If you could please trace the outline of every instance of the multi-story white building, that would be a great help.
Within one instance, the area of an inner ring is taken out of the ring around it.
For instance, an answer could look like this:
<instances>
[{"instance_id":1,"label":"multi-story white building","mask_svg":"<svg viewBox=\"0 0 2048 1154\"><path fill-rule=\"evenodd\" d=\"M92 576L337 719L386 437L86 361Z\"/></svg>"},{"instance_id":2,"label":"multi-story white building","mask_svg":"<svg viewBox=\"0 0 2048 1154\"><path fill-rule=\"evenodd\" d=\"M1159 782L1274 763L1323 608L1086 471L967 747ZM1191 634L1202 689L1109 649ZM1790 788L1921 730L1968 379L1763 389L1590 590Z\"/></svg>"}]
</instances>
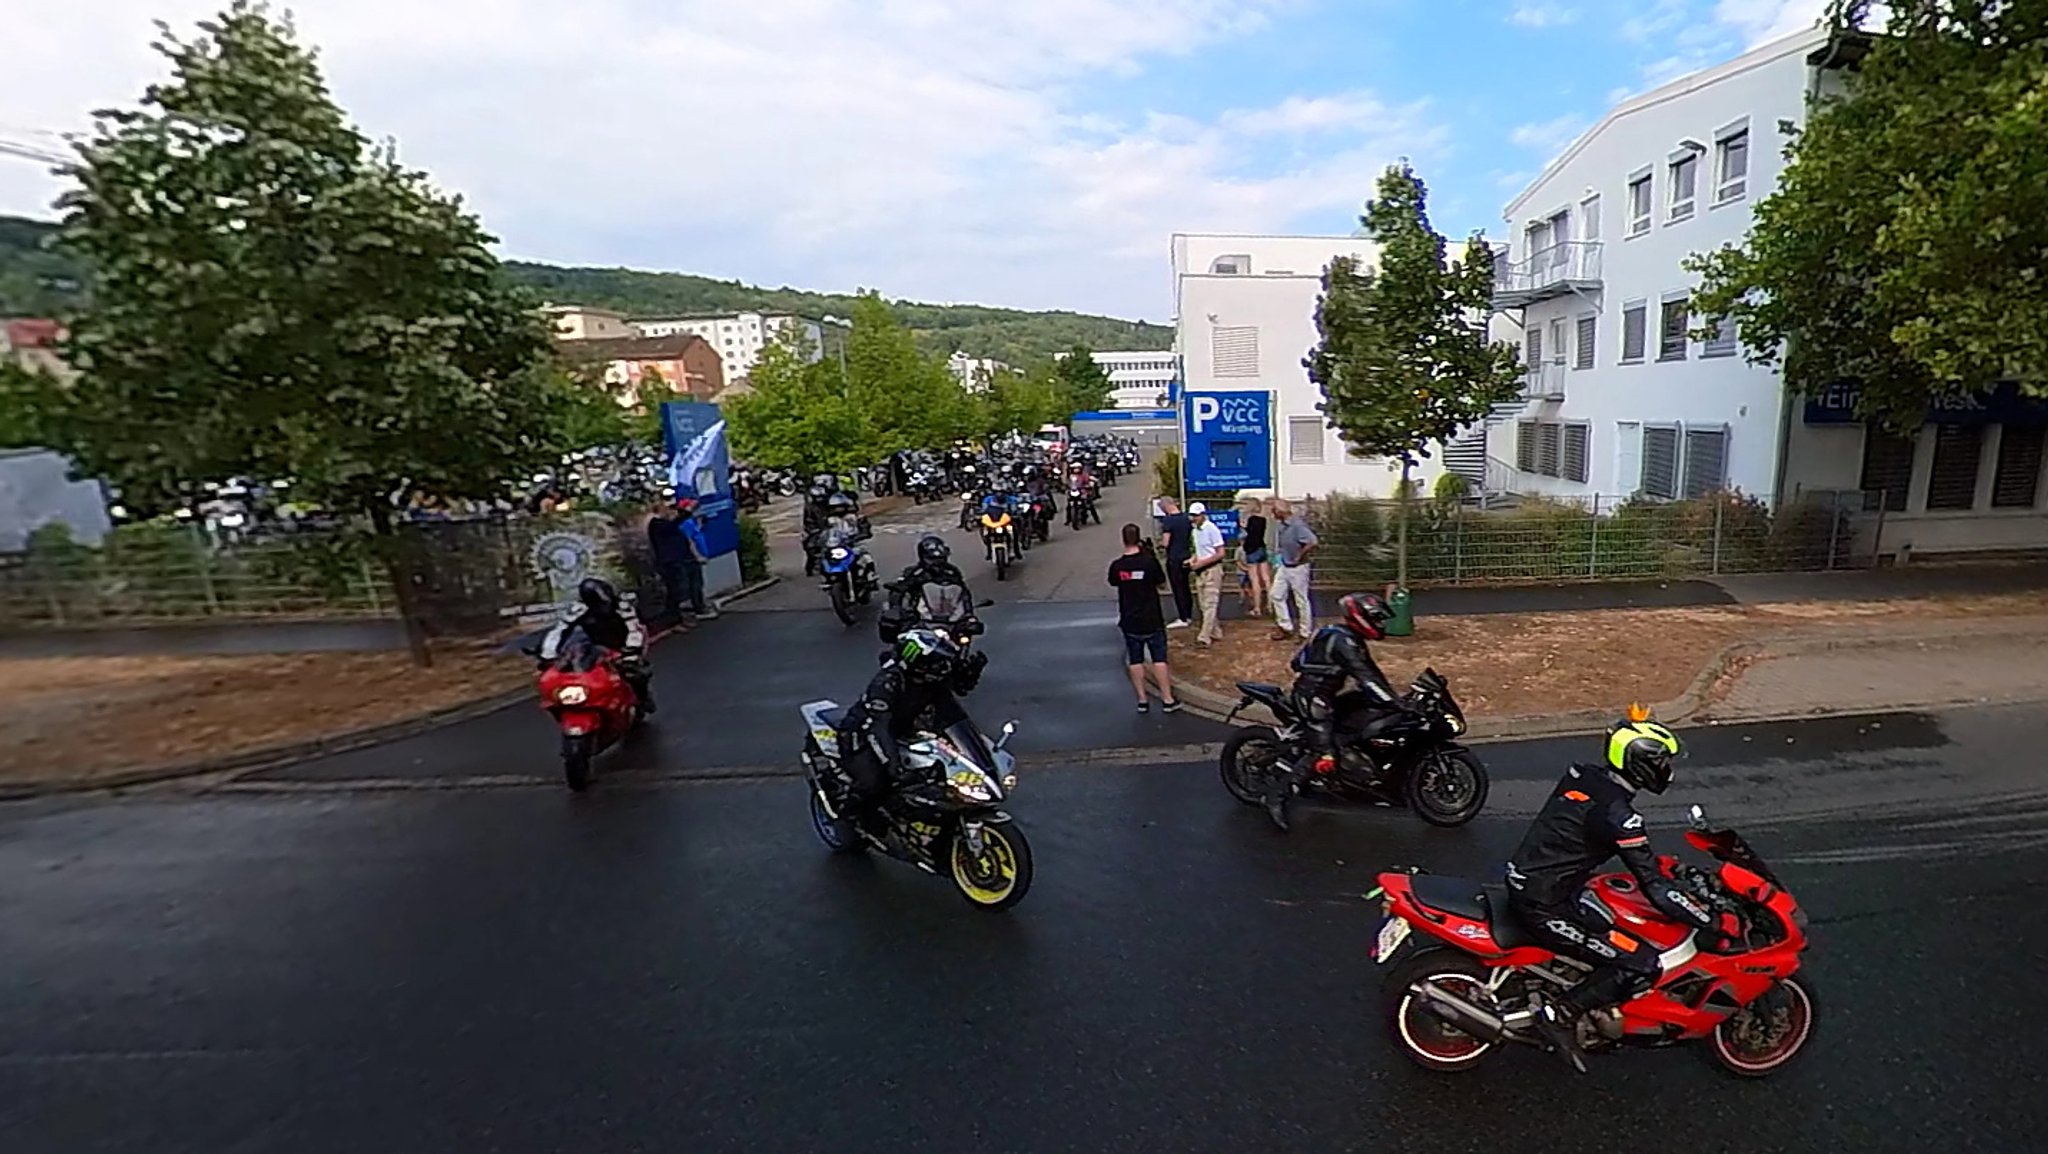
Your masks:
<instances>
[{"instance_id":1,"label":"multi-story white building","mask_svg":"<svg viewBox=\"0 0 2048 1154\"><path fill-rule=\"evenodd\" d=\"M1728 488L1778 503L1851 491L1863 546L1884 553L2048 545L2048 483L2041 449L2048 411L2001 403L1968 417L1946 410L1911 438L1886 437L1849 418L1842 396L1802 399L1788 393L1777 370L1748 364L1731 325L1706 342L1692 340L1688 297L1698 279L1682 267L1686 257L1744 239L1757 203L1775 189L1783 169L1782 145L1818 95L1836 93L1857 47L1817 29L1766 44L1731 61L1622 102L1556 158L1506 209L1512 252L1499 271L1495 306L1520 323L1528 370L1525 405L1494 427L1488 489L1577 499L1684 498Z\"/></svg>"},{"instance_id":2,"label":"multi-story white building","mask_svg":"<svg viewBox=\"0 0 2048 1154\"><path fill-rule=\"evenodd\" d=\"M1177 358L1171 350L1149 351L1097 351L1092 358L1107 373L1112 387L1111 407L1122 410L1156 409L1170 407L1169 398L1176 392L1179 370Z\"/></svg>"},{"instance_id":3,"label":"multi-story white building","mask_svg":"<svg viewBox=\"0 0 2048 1154\"><path fill-rule=\"evenodd\" d=\"M723 359L726 379L731 382L749 378L762 349L786 327L795 326L803 331L814 360L821 359L823 352L823 330L818 323L788 314L766 314L752 311L721 315L699 315L632 319L629 323L642 336L668 336L689 333L703 338Z\"/></svg>"},{"instance_id":4,"label":"multi-story white building","mask_svg":"<svg viewBox=\"0 0 2048 1154\"><path fill-rule=\"evenodd\" d=\"M1302 362L1318 340L1315 319L1323 272L1334 257L1348 254L1367 266L1377 259L1372 240L1360 237L1324 237L1177 234L1172 241L1178 355L1186 391L1254 390L1273 394L1275 490L1292 497L1340 493L1388 498L1398 492L1400 464L1353 454L1322 416L1322 390L1309 379ZM1411 475L1428 490L1445 471L1461 472L1476 483L1485 475L1486 430L1483 425L1468 429L1447 448L1431 445L1429 457ZM1503 339L1514 330L1502 321L1496 335Z\"/></svg>"},{"instance_id":5,"label":"multi-story white building","mask_svg":"<svg viewBox=\"0 0 2048 1154\"><path fill-rule=\"evenodd\" d=\"M948 370L960 384L963 389L971 393L978 393L986 391L990 383L998 374L1011 371L1011 366L992 358L977 358L957 349L948 359Z\"/></svg>"}]
</instances>

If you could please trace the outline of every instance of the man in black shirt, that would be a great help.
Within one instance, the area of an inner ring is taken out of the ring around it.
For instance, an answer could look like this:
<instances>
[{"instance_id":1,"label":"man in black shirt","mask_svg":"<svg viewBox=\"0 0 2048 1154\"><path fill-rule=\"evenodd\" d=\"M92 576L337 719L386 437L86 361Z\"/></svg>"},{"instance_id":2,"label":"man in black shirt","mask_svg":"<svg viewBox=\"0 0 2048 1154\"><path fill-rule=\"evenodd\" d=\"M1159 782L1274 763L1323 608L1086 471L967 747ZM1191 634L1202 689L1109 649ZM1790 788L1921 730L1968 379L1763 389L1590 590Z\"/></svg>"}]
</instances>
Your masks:
<instances>
[{"instance_id":1,"label":"man in black shirt","mask_svg":"<svg viewBox=\"0 0 2048 1154\"><path fill-rule=\"evenodd\" d=\"M1147 681L1148 670L1162 700L1164 712L1177 712L1182 706L1174 695L1167 660L1166 625L1159 598L1159 587L1167 578L1158 559L1144 541L1137 524L1127 524L1122 528L1123 554L1109 566L1107 581L1118 590L1119 626L1124 636L1129 674L1136 694L1138 712L1147 713L1150 709Z\"/></svg>"},{"instance_id":2,"label":"man in black shirt","mask_svg":"<svg viewBox=\"0 0 2048 1154\"><path fill-rule=\"evenodd\" d=\"M1165 550L1165 569L1175 602L1176 616L1169 628L1186 628L1192 623L1194 601L1188 564L1193 556L1193 525L1190 517L1181 511L1178 501L1170 496L1160 499L1160 529Z\"/></svg>"}]
</instances>

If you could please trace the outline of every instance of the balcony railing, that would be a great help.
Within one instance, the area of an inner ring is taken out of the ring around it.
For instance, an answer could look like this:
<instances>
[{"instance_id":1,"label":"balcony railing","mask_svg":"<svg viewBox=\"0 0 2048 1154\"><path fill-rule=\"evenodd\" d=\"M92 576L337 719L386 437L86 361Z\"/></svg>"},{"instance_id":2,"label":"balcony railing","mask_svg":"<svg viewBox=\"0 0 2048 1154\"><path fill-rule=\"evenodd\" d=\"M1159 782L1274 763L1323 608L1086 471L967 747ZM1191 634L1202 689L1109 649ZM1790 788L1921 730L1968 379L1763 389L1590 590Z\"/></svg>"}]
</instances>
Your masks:
<instances>
[{"instance_id":1,"label":"balcony railing","mask_svg":"<svg viewBox=\"0 0 2048 1154\"><path fill-rule=\"evenodd\" d=\"M1548 246L1514 264L1496 264L1494 300L1496 307L1514 308L1579 291L1599 290L1602 279L1602 243L1598 241L1569 241Z\"/></svg>"},{"instance_id":2,"label":"balcony railing","mask_svg":"<svg viewBox=\"0 0 2048 1154\"><path fill-rule=\"evenodd\" d=\"M1527 400L1560 400L1564 397L1567 366L1562 362L1546 361L1535 366L1530 366L1525 371L1523 397Z\"/></svg>"}]
</instances>

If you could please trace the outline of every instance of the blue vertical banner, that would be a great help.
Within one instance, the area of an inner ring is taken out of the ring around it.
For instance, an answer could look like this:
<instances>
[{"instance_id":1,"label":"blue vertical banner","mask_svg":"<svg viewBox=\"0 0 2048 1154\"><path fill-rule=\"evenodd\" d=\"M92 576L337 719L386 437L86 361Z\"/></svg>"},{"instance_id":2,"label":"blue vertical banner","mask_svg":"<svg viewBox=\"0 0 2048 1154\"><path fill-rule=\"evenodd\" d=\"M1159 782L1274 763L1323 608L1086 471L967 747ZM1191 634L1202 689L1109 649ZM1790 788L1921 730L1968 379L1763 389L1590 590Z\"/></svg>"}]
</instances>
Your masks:
<instances>
[{"instance_id":1,"label":"blue vertical banner","mask_svg":"<svg viewBox=\"0 0 2048 1154\"><path fill-rule=\"evenodd\" d=\"M738 551L738 509L730 486L730 463L723 416L717 405L699 402L663 402L661 424L665 451L670 454L670 481L677 495L697 497L707 549L713 559Z\"/></svg>"},{"instance_id":2,"label":"blue vertical banner","mask_svg":"<svg viewBox=\"0 0 2048 1154\"><path fill-rule=\"evenodd\" d=\"M1190 492L1273 487L1272 395L1266 391L1184 392L1180 408L1183 434L1183 462L1185 485Z\"/></svg>"}]
</instances>

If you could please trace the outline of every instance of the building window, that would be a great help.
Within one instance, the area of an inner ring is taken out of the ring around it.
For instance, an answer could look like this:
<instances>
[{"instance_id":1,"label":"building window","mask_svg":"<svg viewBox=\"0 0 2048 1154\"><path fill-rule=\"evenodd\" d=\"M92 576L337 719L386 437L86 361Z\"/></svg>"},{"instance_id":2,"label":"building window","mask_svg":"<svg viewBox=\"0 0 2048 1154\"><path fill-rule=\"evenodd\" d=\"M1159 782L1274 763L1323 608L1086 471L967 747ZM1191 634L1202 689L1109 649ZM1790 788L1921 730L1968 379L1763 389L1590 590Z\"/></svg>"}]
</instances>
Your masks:
<instances>
[{"instance_id":1,"label":"building window","mask_svg":"<svg viewBox=\"0 0 2048 1154\"><path fill-rule=\"evenodd\" d=\"M1642 363L1646 353L1646 302L1638 302L1623 306L1623 347L1620 360L1625 364Z\"/></svg>"},{"instance_id":2,"label":"building window","mask_svg":"<svg viewBox=\"0 0 2048 1154\"><path fill-rule=\"evenodd\" d=\"M1543 476L1559 477L1560 438L1561 426L1553 422L1545 422L1538 425L1536 471Z\"/></svg>"},{"instance_id":3,"label":"building window","mask_svg":"<svg viewBox=\"0 0 2048 1154\"><path fill-rule=\"evenodd\" d=\"M1578 370L1592 369L1595 364L1595 348L1597 321L1597 314L1587 314L1577 318L1574 367Z\"/></svg>"},{"instance_id":4,"label":"building window","mask_svg":"<svg viewBox=\"0 0 2048 1154\"><path fill-rule=\"evenodd\" d=\"M1525 337L1526 345L1525 366L1529 372L1534 373L1542 362L1544 344L1542 327L1532 325L1528 329Z\"/></svg>"},{"instance_id":5,"label":"building window","mask_svg":"<svg viewBox=\"0 0 2048 1154\"><path fill-rule=\"evenodd\" d=\"M1587 198L1581 202L1580 210L1581 228L1583 239L1590 242L1599 240L1601 236L1600 198L1597 194Z\"/></svg>"},{"instance_id":6,"label":"building window","mask_svg":"<svg viewBox=\"0 0 2048 1154\"><path fill-rule=\"evenodd\" d=\"M2041 426L2028 427L2004 425L1995 471L1992 499L1992 508L2033 508L2036 503L2043 456L2044 436L2048 431Z\"/></svg>"},{"instance_id":7,"label":"building window","mask_svg":"<svg viewBox=\"0 0 2048 1154\"><path fill-rule=\"evenodd\" d=\"M1289 430L1289 460L1291 464L1321 464L1324 460L1324 423L1321 417L1291 417L1288 422Z\"/></svg>"},{"instance_id":8,"label":"building window","mask_svg":"<svg viewBox=\"0 0 2048 1154\"><path fill-rule=\"evenodd\" d=\"M1706 357L1726 357L1736 355L1738 342L1736 323L1733 317L1729 316L1718 320L1714 334L1704 345L1701 356Z\"/></svg>"},{"instance_id":9,"label":"building window","mask_svg":"<svg viewBox=\"0 0 2048 1154\"><path fill-rule=\"evenodd\" d=\"M1516 453L1516 466L1519 472L1532 473L1536 472L1536 443L1538 422L1531 420L1525 420L1518 423Z\"/></svg>"},{"instance_id":10,"label":"building window","mask_svg":"<svg viewBox=\"0 0 2048 1154\"><path fill-rule=\"evenodd\" d=\"M1653 208L1652 177L1646 173L1628 182L1629 222L1628 235L1632 237L1645 234L1650 230Z\"/></svg>"},{"instance_id":11,"label":"building window","mask_svg":"<svg viewBox=\"0 0 2048 1154\"><path fill-rule=\"evenodd\" d=\"M1679 429L1675 426L1646 426L1643 430L1643 446L1641 491L1647 496L1668 500L1677 497L1678 480Z\"/></svg>"},{"instance_id":12,"label":"building window","mask_svg":"<svg viewBox=\"0 0 2048 1154\"><path fill-rule=\"evenodd\" d=\"M1915 439L1866 426L1859 488L1866 493L1866 509L1878 508L1896 512L1905 510L1914 467Z\"/></svg>"},{"instance_id":13,"label":"building window","mask_svg":"<svg viewBox=\"0 0 2048 1154\"><path fill-rule=\"evenodd\" d=\"M1723 135L1717 142L1715 203L1725 203L1742 197L1746 191L1748 148L1748 132L1746 128Z\"/></svg>"},{"instance_id":14,"label":"building window","mask_svg":"<svg viewBox=\"0 0 2048 1154\"><path fill-rule=\"evenodd\" d=\"M1943 425L1937 427L1926 507L1930 510L1968 510L1974 507L1982 450L1983 428Z\"/></svg>"},{"instance_id":15,"label":"building window","mask_svg":"<svg viewBox=\"0 0 2048 1154\"><path fill-rule=\"evenodd\" d=\"M1212 329L1212 355L1214 375L1218 377L1257 377L1259 373L1259 329L1255 326L1220 326Z\"/></svg>"},{"instance_id":16,"label":"building window","mask_svg":"<svg viewBox=\"0 0 2048 1154\"><path fill-rule=\"evenodd\" d=\"M1566 322L1563 317L1552 319L1549 323L1549 339L1552 363L1564 364L1567 354L1566 331Z\"/></svg>"},{"instance_id":17,"label":"building window","mask_svg":"<svg viewBox=\"0 0 2048 1154\"><path fill-rule=\"evenodd\" d=\"M1251 268L1251 257L1247 254L1218 256L1212 263L1210 271L1212 275L1249 275Z\"/></svg>"},{"instance_id":18,"label":"building window","mask_svg":"<svg viewBox=\"0 0 2048 1154\"><path fill-rule=\"evenodd\" d=\"M1689 154L1670 164L1670 199L1668 221L1675 222L1684 220L1694 215L1698 170L1698 156Z\"/></svg>"},{"instance_id":19,"label":"building window","mask_svg":"<svg viewBox=\"0 0 2048 1154\"><path fill-rule=\"evenodd\" d=\"M1728 433L1726 428L1697 429L1689 427L1685 429L1682 494L1689 500L1720 491L1726 487L1726 457Z\"/></svg>"},{"instance_id":20,"label":"building window","mask_svg":"<svg viewBox=\"0 0 2048 1154\"><path fill-rule=\"evenodd\" d=\"M1660 332L1659 361L1683 360L1686 356L1688 339L1687 330L1689 311L1688 302L1684 298L1662 302L1660 314Z\"/></svg>"},{"instance_id":21,"label":"building window","mask_svg":"<svg viewBox=\"0 0 2048 1154\"><path fill-rule=\"evenodd\" d=\"M1561 475L1563 479L1582 484L1588 481L1589 435L1589 426L1584 424L1570 424L1563 426L1561 458Z\"/></svg>"}]
</instances>

